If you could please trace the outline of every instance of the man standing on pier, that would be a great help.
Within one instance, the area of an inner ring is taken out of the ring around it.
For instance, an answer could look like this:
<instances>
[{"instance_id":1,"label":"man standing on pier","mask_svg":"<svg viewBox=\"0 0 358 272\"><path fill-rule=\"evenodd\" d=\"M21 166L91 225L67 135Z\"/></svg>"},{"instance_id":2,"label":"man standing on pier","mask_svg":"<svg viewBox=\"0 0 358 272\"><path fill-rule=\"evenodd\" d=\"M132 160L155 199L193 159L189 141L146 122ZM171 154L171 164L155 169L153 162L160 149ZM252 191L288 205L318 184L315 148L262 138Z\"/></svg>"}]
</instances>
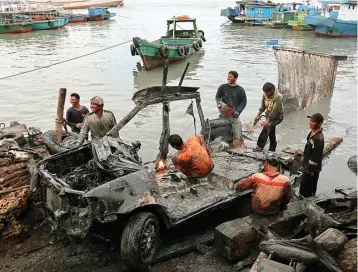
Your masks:
<instances>
[{"instance_id":1,"label":"man standing on pier","mask_svg":"<svg viewBox=\"0 0 358 272\"><path fill-rule=\"evenodd\" d=\"M277 91L272 83L267 82L263 86L263 92L264 92L259 110L254 122L256 124L259 120L261 114L265 111L266 120L262 122L263 128L258 138L257 142L257 146L254 151L262 151L266 144L268 137L270 141L269 151L275 151L277 146L276 135L276 126L282 122L283 118L283 98L282 94Z\"/></svg>"},{"instance_id":2,"label":"man standing on pier","mask_svg":"<svg viewBox=\"0 0 358 272\"><path fill-rule=\"evenodd\" d=\"M116 124L116 120L114 115L111 111L103 110L104 103L103 99L98 96L94 96L90 101L90 105L92 112L86 115L84 120L83 125L79 134L78 144L82 144L88 136L88 133L90 130L92 139L99 139L105 136L107 132L109 132Z\"/></svg>"},{"instance_id":3,"label":"man standing on pier","mask_svg":"<svg viewBox=\"0 0 358 272\"><path fill-rule=\"evenodd\" d=\"M320 113L316 113L310 116L306 116L310 119L309 125L311 130L307 137L307 142L304 149L303 160L303 166L304 170L300 180L300 188L299 192L301 196L306 197L310 197L316 195L317 185L318 181L320 172L322 168L322 164L324 147L324 137L321 126L322 126L324 119Z\"/></svg>"},{"instance_id":4,"label":"man standing on pier","mask_svg":"<svg viewBox=\"0 0 358 272\"><path fill-rule=\"evenodd\" d=\"M72 93L70 96L70 102L73 106L67 110L66 118L66 122L69 127L71 128L72 132L76 133L80 132L85 115L89 113L89 111L86 106L80 105L80 96L76 93Z\"/></svg>"},{"instance_id":5,"label":"man standing on pier","mask_svg":"<svg viewBox=\"0 0 358 272\"><path fill-rule=\"evenodd\" d=\"M238 73L235 71L229 71L227 79L228 83L220 86L216 94L216 100L220 113L220 117L230 118L233 122L232 128L233 132L233 146L236 148L243 147L243 142L242 127L241 122L239 117L243 110L245 109L247 102L246 94L244 88L237 84Z\"/></svg>"}]
</instances>

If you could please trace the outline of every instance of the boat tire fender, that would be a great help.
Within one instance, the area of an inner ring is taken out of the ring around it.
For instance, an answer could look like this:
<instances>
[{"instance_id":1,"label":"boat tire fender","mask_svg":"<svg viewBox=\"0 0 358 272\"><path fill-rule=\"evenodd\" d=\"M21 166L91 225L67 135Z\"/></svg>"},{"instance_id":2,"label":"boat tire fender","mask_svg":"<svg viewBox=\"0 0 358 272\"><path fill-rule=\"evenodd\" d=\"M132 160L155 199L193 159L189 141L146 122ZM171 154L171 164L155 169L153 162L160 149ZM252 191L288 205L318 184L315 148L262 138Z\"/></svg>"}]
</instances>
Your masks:
<instances>
[{"instance_id":1,"label":"boat tire fender","mask_svg":"<svg viewBox=\"0 0 358 272\"><path fill-rule=\"evenodd\" d=\"M160 47L160 56L165 59L169 57L169 48L167 46L163 45Z\"/></svg>"},{"instance_id":2,"label":"boat tire fender","mask_svg":"<svg viewBox=\"0 0 358 272\"><path fill-rule=\"evenodd\" d=\"M183 47L178 47L177 50L178 55L181 57L185 55L185 51Z\"/></svg>"},{"instance_id":3,"label":"boat tire fender","mask_svg":"<svg viewBox=\"0 0 358 272\"><path fill-rule=\"evenodd\" d=\"M136 48L139 48L140 46L140 38L138 37L133 37L133 43Z\"/></svg>"},{"instance_id":4,"label":"boat tire fender","mask_svg":"<svg viewBox=\"0 0 358 272\"><path fill-rule=\"evenodd\" d=\"M200 30L198 32L201 37L201 38L205 43L206 41L205 35L204 31Z\"/></svg>"},{"instance_id":5,"label":"boat tire fender","mask_svg":"<svg viewBox=\"0 0 358 272\"><path fill-rule=\"evenodd\" d=\"M198 40L198 44L200 48L201 47L203 46L202 40Z\"/></svg>"},{"instance_id":6,"label":"boat tire fender","mask_svg":"<svg viewBox=\"0 0 358 272\"><path fill-rule=\"evenodd\" d=\"M184 53L185 55L189 55L190 49L191 48L187 45L185 45L184 48Z\"/></svg>"},{"instance_id":7,"label":"boat tire fender","mask_svg":"<svg viewBox=\"0 0 358 272\"><path fill-rule=\"evenodd\" d=\"M134 44L131 44L130 47L131 55L134 56L136 55L136 49Z\"/></svg>"},{"instance_id":8,"label":"boat tire fender","mask_svg":"<svg viewBox=\"0 0 358 272\"><path fill-rule=\"evenodd\" d=\"M194 42L193 45L194 50L197 51L201 48L200 47L198 43L196 42Z\"/></svg>"},{"instance_id":9,"label":"boat tire fender","mask_svg":"<svg viewBox=\"0 0 358 272\"><path fill-rule=\"evenodd\" d=\"M53 27L53 22L52 21L48 21L48 25L51 27Z\"/></svg>"}]
</instances>

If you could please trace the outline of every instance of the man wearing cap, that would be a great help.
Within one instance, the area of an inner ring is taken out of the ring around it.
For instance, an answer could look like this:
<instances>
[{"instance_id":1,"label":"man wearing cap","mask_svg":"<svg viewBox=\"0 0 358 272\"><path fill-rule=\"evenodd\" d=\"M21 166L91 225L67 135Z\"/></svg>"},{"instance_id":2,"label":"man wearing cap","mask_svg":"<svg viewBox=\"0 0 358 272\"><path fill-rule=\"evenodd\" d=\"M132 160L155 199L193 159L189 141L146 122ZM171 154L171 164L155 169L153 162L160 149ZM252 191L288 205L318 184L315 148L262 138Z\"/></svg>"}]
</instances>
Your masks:
<instances>
[{"instance_id":1,"label":"man wearing cap","mask_svg":"<svg viewBox=\"0 0 358 272\"><path fill-rule=\"evenodd\" d=\"M111 111L103 110L104 103L103 99L98 96L94 96L90 101L90 107L92 112L87 114L84 120L83 125L79 134L79 139L77 143L82 144L86 138L87 139L89 130L91 133L91 139L99 139L106 135L106 133L110 131L116 124L116 120L114 115Z\"/></svg>"},{"instance_id":2,"label":"man wearing cap","mask_svg":"<svg viewBox=\"0 0 358 272\"><path fill-rule=\"evenodd\" d=\"M277 213L285 207L290 201L292 194L292 190L290 181L288 177L280 174L277 169L280 162L275 153L266 155L264 163L264 173L256 173L238 182L234 186L235 190L241 190L253 189L251 207L255 213L262 215L269 215Z\"/></svg>"},{"instance_id":3,"label":"man wearing cap","mask_svg":"<svg viewBox=\"0 0 358 272\"><path fill-rule=\"evenodd\" d=\"M301 196L306 197L310 197L316 195L317 185L318 181L320 172L322 168L322 163L324 147L324 137L321 126L322 126L324 120L323 116L319 112L307 117L310 118L309 125L311 130L307 137L307 141L304 149L303 160L303 172L300 181L300 188L299 192Z\"/></svg>"},{"instance_id":4,"label":"man wearing cap","mask_svg":"<svg viewBox=\"0 0 358 272\"><path fill-rule=\"evenodd\" d=\"M243 142L242 127L241 122L239 117L243 110L245 109L247 102L246 94L244 88L237 84L238 73L235 71L229 71L227 79L228 83L220 86L216 94L216 98L217 106L220 112L220 117L228 118L232 119L233 123L232 127L233 133L233 147L243 147Z\"/></svg>"}]
</instances>

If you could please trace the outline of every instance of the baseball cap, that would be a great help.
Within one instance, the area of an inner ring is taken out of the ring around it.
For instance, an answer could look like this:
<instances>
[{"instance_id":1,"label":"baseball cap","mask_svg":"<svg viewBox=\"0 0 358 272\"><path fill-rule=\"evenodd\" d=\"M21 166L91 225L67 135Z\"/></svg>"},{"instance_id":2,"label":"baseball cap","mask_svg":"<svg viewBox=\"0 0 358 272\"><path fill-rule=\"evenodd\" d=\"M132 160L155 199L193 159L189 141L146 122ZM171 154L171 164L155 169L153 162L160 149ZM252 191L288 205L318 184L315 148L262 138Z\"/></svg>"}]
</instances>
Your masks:
<instances>
[{"instance_id":1,"label":"baseball cap","mask_svg":"<svg viewBox=\"0 0 358 272\"><path fill-rule=\"evenodd\" d=\"M324 119L323 117L320 113L316 113L314 114L306 117L309 118L317 122L318 123L323 123Z\"/></svg>"},{"instance_id":2,"label":"baseball cap","mask_svg":"<svg viewBox=\"0 0 358 272\"><path fill-rule=\"evenodd\" d=\"M269 153L267 153L264 160L269 163L275 166L279 165L280 163L280 161L278 157L275 153L271 152Z\"/></svg>"},{"instance_id":3,"label":"baseball cap","mask_svg":"<svg viewBox=\"0 0 358 272\"><path fill-rule=\"evenodd\" d=\"M96 104L102 106L104 105L104 103L103 99L99 96L97 96L93 97L90 101L91 103Z\"/></svg>"}]
</instances>

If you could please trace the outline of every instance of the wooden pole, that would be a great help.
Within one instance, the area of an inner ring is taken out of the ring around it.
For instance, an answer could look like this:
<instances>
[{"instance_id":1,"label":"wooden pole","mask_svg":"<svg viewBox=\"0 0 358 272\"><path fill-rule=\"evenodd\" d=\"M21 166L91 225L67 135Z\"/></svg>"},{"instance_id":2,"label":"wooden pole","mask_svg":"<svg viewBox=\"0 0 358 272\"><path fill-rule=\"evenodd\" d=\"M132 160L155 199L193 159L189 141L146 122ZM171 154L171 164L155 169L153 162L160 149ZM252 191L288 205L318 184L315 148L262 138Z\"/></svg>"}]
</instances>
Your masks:
<instances>
[{"instance_id":1,"label":"wooden pole","mask_svg":"<svg viewBox=\"0 0 358 272\"><path fill-rule=\"evenodd\" d=\"M58 142L62 142L62 135L63 123L64 107L66 96L66 88L60 88L59 91L58 102L56 119L55 124L55 132L56 138Z\"/></svg>"},{"instance_id":2,"label":"wooden pole","mask_svg":"<svg viewBox=\"0 0 358 272\"><path fill-rule=\"evenodd\" d=\"M158 171L159 162L164 160L166 162L169 146L168 139L170 135L169 113L169 102L165 101L163 101L162 106L163 104L162 111L162 133L161 135L159 144L160 144L159 148L159 152L156 159L155 169L157 169ZM169 60L167 59L166 59L164 65L163 75L162 82L162 86L161 90L163 95L164 95L166 89L167 79Z\"/></svg>"}]
</instances>

